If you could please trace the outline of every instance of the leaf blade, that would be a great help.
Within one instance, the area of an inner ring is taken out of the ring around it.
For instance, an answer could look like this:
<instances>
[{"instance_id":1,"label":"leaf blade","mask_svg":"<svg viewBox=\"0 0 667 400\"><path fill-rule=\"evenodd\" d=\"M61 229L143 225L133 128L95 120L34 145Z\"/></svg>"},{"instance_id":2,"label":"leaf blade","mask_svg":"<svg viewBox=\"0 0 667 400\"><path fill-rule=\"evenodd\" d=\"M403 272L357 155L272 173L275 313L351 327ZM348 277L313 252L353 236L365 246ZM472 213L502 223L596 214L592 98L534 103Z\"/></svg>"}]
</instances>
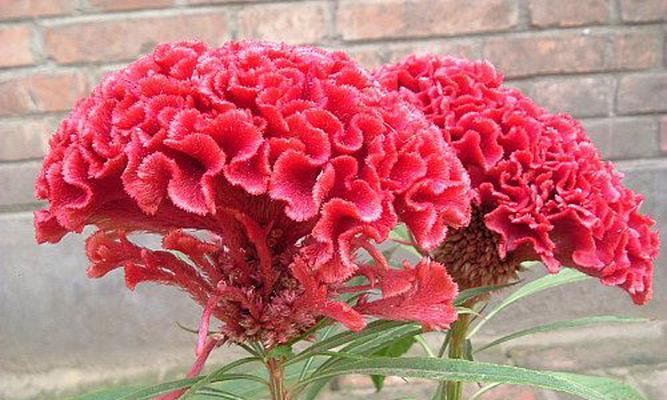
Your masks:
<instances>
[{"instance_id":1,"label":"leaf blade","mask_svg":"<svg viewBox=\"0 0 667 400\"><path fill-rule=\"evenodd\" d=\"M648 322L648 319L627 317L605 316L595 316L556 322L539 325L529 328L517 331L499 338L476 349L474 353L480 352L495 346L524 336L556 330L587 326L601 324L618 324L633 323Z\"/></svg>"},{"instance_id":2,"label":"leaf blade","mask_svg":"<svg viewBox=\"0 0 667 400\"><path fill-rule=\"evenodd\" d=\"M381 357L358 361L345 362L321 372L319 376L315 375L301 383L303 385L327 377L349 374L376 374L423 378L427 379L472 382L483 382L525 385L572 394L588 400L647 400L632 388L626 385L606 378L585 376L567 373L533 370L511 366L461 360L417 357L392 358L388 357Z\"/></svg>"},{"instance_id":3,"label":"leaf blade","mask_svg":"<svg viewBox=\"0 0 667 400\"><path fill-rule=\"evenodd\" d=\"M567 284L581 281L592 278L583 273L573 269L566 269L555 275L547 275L527 283L509 295L468 333L467 338L471 338L480 330L482 326L496 315L519 300L548 289L553 288Z\"/></svg>"}]
</instances>

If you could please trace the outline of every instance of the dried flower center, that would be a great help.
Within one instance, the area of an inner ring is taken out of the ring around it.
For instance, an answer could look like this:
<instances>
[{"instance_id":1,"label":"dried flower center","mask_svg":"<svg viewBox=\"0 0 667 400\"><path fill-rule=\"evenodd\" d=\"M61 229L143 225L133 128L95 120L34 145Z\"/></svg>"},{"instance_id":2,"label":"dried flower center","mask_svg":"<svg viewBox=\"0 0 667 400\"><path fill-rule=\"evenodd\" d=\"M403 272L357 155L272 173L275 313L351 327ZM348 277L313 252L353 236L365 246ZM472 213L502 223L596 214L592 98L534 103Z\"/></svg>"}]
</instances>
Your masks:
<instances>
[{"instance_id":1,"label":"dried flower center","mask_svg":"<svg viewBox=\"0 0 667 400\"><path fill-rule=\"evenodd\" d=\"M224 335L233 341L240 342L257 341L268 347L283 343L307 330L317 322L317 318L299 303L304 291L303 285L291 274L289 266L298 249L293 246L279 255L271 254L272 269L275 274L275 280L269 292L264 291L266 282L261 274L260 259L253 248L246 249L245 265L240 265L222 252L217 263L222 272L223 282L218 284L224 294L219 299L214 309L214 315L223 322L222 331ZM275 242L271 243L272 239L280 239L273 230L266 237L272 251L279 243Z\"/></svg>"},{"instance_id":2,"label":"dried flower center","mask_svg":"<svg viewBox=\"0 0 667 400\"><path fill-rule=\"evenodd\" d=\"M498 235L487 228L484 223L483 214L480 210L474 210L472 216L470 224L464 228L450 231L444 243L432 253L433 259L445 265L449 273L462 290L476 287L505 284L516 278L520 268L520 263L525 260L521 258L515 253L511 253L502 259L498 253L497 244L500 239Z\"/></svg>"}]
</instances>

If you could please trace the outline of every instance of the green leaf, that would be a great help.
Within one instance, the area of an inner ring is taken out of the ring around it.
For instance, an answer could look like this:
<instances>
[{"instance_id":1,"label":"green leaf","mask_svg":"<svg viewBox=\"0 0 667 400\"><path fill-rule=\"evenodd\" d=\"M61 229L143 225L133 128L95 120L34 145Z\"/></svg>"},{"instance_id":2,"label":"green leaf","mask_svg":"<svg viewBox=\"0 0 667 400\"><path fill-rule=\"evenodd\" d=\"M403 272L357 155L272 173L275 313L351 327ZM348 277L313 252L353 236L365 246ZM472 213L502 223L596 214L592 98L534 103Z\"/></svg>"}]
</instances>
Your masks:
<instances>
[{"instance_id":1,"label":"green leaf","mask_svg":"<svg viewBox=\"0 0 667 400\"><path fill-rule=\"evenodd\" d=\"M202 378L195 378L193 379L181 379L176 381L168 382L143 388L137 390L127 394L116 398L120 400L147 400L152 399L158 395L163 394L170 393L176 390L187 388Z\"/></svg>"},{"instance_id":2,"label":"green leaf","mask_svg":"<svg viewBox=\"0 0 667 400\"><path fill-rule=\"evenodd\" d=\"M412 337L422 332L421 326L413 323L402 322L400 325L392 329L385 330L377 333L371 336L367 335L363 337L355 339L341 349L344 352L350 352L372 354L390 345L407 337Z\"/></svg>"},{"instance_id":3,"label":"green leaf","mask_svg":"<svg viewBox=\"0 0 667 400\"><path fill-rule=\"evenodd\" d=\"M469 332L467 336L469 338L479 331L483 325L500 312L519 300L529 296L543 291L552 288L567 284L585 280L591 277L573 269L565 269L558 274L545 276L530 282L522 286L507 297Z\"/></svg>"},{"instance_id":4,"label":"green leaf","mask_svg":"<svg viewBox=\"0 0 667 400\"><path fill-rule=\"evenodd\" d=\"M205 399L216 398L226 400L246 400L246 398L227 391L216 389L211 388L207 388L200 391L197 396L196 400L205 400L201 397L205 396Z\"/></svg>"},{"instance_id":5,"label":"green leaf","mask_svg":"<svg viewBox=\"0 0 667 400\"><path fill-rule=\"evenodd\" d=\"M502 383L493 383L483 387L480 389L472 396L467 400L476 400L480 399L482 395L502 385Z\"/></svg>"},{"instance_id":6,"label":"green leaf","mask_svg":"<svg viewBox=\"0 0 667 400\"><path fill-rule=\"evenodd\" d=\"M320 379L322 380L316 381L309 386L307 391L302 398L305 400L312 400L316 399L319 394L328 384L330 379Z\"/></svg>"},{"instance_id":7,"label":"green leaf","mask_svg":"<svg viewBox=\"0 0 667 400\"><path fill-rule=\"evenodd\" d=\"M325 339L312 345L286 362L286 364L291 364L308 358L320 352L332 349L349 343L353 341L362 341L367 338L371 338L376 335L384 331L398 327L405 324L400 322L379 320L371 323L362 331L357 333L350 331L345 331Z\"/></svg>"},{"instance_id":8,"label":"green leaf","mask_svg":"<svg viewBox=\"0 0 667 400\"><path fill-rule=\"evenodd\" d=\"M414 240L409 230L405 224L400 224L394 228L390 234L390 239L396 241L400 248L404 249L413 255L418 256L416 257L421 258L425 255L421 254L414 246L404 243L413 243Z\"/></svg>"},{"instance_id":9,"label":"green leaf","mask_svg":"<svg viewBox=\"0 0 667 400\"><path fill-rule=\"evenodd\" d=\"M577 319L562 321L540 325L515 332L499 338L475 350L475 353L479 352L500 344L513 340L517 338L534 334L578 327L601 324L626 324L633 323L648 322L648 319L640 318L609 316L595 316Z\"/></svg>"},{"instance_id":10,"label":"green leaf","mask_svg":"<svg viewBox=\"0 0 667 400\"><path fill-rule=\"evenodd\" d=\"M302 380L306 375L309 371L312 364L315 358L312 356L305 360L303 367L299 375L298 380ZM330 325L319 335L318 339L321 343L321 341L326 339L330 334L334 332L335 325Z\"/></svg>"},{"instance_id":11,"label":"green leaf","mask_svg":"<svg viewBox=\"0 0 667 400\"><path fill-rule=\"evenodd\" d=\"M555 391L567 393L589 400L646 400L642 395L628 385L607 378L586 376L561 372L539 371L504 365L453 359L443 359L419 357L404 357L400 358L378 357L360 361L347 361L322 371L299 383L299 385L306 385L320 379L349 374L373 374L391 376L413 377L440 381L444 380L451 381L500 383L532 386Z\"/></svg>"},{"instance_id":12,"label":"green leaf","mask_svg":"<svg viewBox=\"0 0 667 400\"><path fill-rule=\"evenodd\" d=\"M245 381L225 381L209 385L204 389L200 389L197 394L205 393L208 389L212 388L225 391L247 399L260 399L264 400L270 397L267 385L265 383L243 380ZM299 362L285 367L285 382L288 387L300 380L300 374L306 368L305 364L306 360ZM254 364L250 364L239 369L239 370L245 373L261 377L261 378L268 379L267 371L265 365ZM322 360L319 356L307 368L306 373L310 374L322 364Z\"/></svg>"},{"instance_id":13,"label":"green leaf","mask_svg":"<svg viewBox=\"0 0 667 400\"><path fill-rule=\"evenodd\" d=\"M470 339L466 339L465 341L464 348L463 358L469 361L474 361L473 355L474 353L472 343Z\"/></svg>"},{"instance_id":14,"label":"green leaf","mask_svg":"<svg viewBox=\"0 0 667 400\"><path fill-rule=\"evenodd\" d=\"M390 236L391 239L396 239L406 241L411 241L412 237L409 231L409 230L405 224L401 223L402 224L399 224L391 231Z\"/></svg>"},{"instance_id":15,"label":"green leaf","mask_svg":"<svg viewBox=\"0 0 667 400\"><path fill-rule=\"evenodd\" d=\"M204 377L194 384L185 392L181 398L183 400L189 399L193 397L198 390L202 389L211 383L218 381L218 377L219 378L223 377L225 373L238 367L253 362L262 361L255 357L247 357L232 362L226 365Z\"/></svg>"},{"instance_id":16,"label":"green leaf","mask_svg":"<svg viewBox=\"0 0 667 400\"><path fill-rule=\"evenodd\" d=\"M73 397L68 400L116 400L131 393L136 391L138 388L130 387L121 387L119 388L107 389Z\"/></svg>"},{"instance_id":17,"label":"green leaf","mask_svg":"<svg viewBox=\"0 0 667 400\"><path fill-rule=\"evenodd\" d=\"M292 347L288 345L279 345L273 349L268 353L268 357L271 358L283 359L284 358L290 358L294 356L294 353Z\"/></svg>"},{"instance_id":18,"label":"green leaf","mask_svg":"<svg viewBox=\"0 0 667 400\"><path fill-rule=\"evenodd\" d=\"M436 357L436 355L430 347L429 345L422 335L417 335L413 337L420 345L425 352L426 352L427 356L432 357Z\"/></svg>"},{"instance_id":19,"label":"green leaf","mask_svg":"<svg viewBox=\"0 0 667 400\"><path fill-rule=\"evenodd\" d=\"M407 336L403 338L392 343L388 346L378 351L373 354L374 356L399 357L407 353L412 346L417 342L416 336ZM377 391L381 391L384 385L385 376L381 375L371 375L372 381Z\"/></svg>"},{"instance_id":20,"label":"green leaf","mask_svg":"<svg viewBox=\"0 0 667 400\"><path fill-rule=\"evenodd\" d=\"M356 335L352 332L347 332L340 335L350 334L354 335L352 340L348 340L348 344L339 351L349 353L363 354L369 356L396 341L399 341L406 337L412 337L421 332L421 327L415 324L406 324L405 322L387 321L376 321L368 325L366 329ZM316 398L319 393L328 383L331 378L324 378L310 386L304 397L305 400L312 400ZM340 359L332 357L322 364L313 374L344 361Z\"/></svg>"},{"instance_id":21,"label":"green leaf","mask_svg":"<svg viewBox=\"0 0 667 400\"><path fill-rule=\"evenodd\" d=\"M394 244L382 252L383 255L387 261L391 262L392 259L399 248L399 244Z\"/></svg>"},{"instance_id":22,"label":"green leaf","mask_svg":"<svg viewBox=\"0 0 667 400\"><path fill-rule=\"evenodd\" d=\"M493 292L509 287L513 286L519 283L521 281L517 281L506 284L500 285L495 285L485 286L467 289L464 290L459 293L454 302L455 305L459 306L463 305L469 300L476 297Z\"/></svg>"},{"instance_id":23,"label":"green leaf","mask_svg":"<svg viewBox=\"0 0 667 400\"><path fill-rule=\"evenodd\" d=\"M421 328L414 324L404 324L391 329L380 332L370 337L366 336L352 341L337 352L327 354L332 356L317 369L314 374L344 360L334 356L339 353L346 354L361 354L370 356L397 341L400 341L407 337L413 337L421 332Z\"/></svg>"}]
</instances>

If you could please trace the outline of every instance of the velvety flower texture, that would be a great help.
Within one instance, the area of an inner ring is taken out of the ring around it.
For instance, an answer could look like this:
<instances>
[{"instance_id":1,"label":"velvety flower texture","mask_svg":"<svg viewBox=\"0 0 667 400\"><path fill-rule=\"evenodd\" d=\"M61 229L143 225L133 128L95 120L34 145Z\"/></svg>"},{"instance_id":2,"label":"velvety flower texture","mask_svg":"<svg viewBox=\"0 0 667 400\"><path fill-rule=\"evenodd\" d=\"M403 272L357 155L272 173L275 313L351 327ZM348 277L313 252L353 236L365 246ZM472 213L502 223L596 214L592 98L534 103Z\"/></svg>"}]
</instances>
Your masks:
<instances>
[{"instance_id":1,"label":"velvety flower texture","mask_svg":"<svg viewBox=\"0 0 667 400\"><path fill-rule=\"evenodd\" d=\"M457 317L452 302L457 290L442 265L428 260L402 269L391 269L370 241L381 242L399 221L406 223L422 247L433 248L443 240L447 226L462 227L469 218L469 181L463 167L435 127L396 94L387 94L370 75L344 54L309 47L246 41L211 49L196 41L160 45L153 53L106 77L87 99L81 99L50 141L50 150L37 182L36 197L50 201L49 207L35 214L38 241L57 242L68 232L79 232L87 225L98 229L87 241L91 277L100 277L121 266L129 288L146 281L175 285L188 292L204 308L198 354L211 351L207 335L211 316L222 321L221 338L234 341L259 341L270 347L300 335L326 315L357 331L366 325L362 313L390 319L418 321L433 329L445 327ZM159 234L162 238L161 249L145 247L132 240L133 232ZM340 293L359 292L379 288L381 295L362 295L353 306L336 299ZM345 286L349 278L360 275L368 277L368 284L356 288ZM375 262L359 266L355 256L363 248Z\"/></svg>"},{"instance_id":2,"label":"velvety flower texture","mask_svg":"<svg viewBox=\"0 0 667 400\"><path fill-rule=\"evenodd\" d=\"M435 254L435 258L444 261L457 282L462 286L496 283L514 275L521 261L540 259L552 273L562 266L572 267L599 278L604 284L620 286L630 294L635 303L644 304L651 298L654 261L658 254L659 237L652 227L655 221L639 212L642 197L622 185L622 175L615 171L612 164L604 161L578 122L567 114L551 114L517 90L501 86L504 78L490 63L443 56L411 56L399 63L379 68L375 74L387 89L398 92L420 108L430 120L440 127L444 137L454 148L469 173L475 193L473 223L467 228L455 232Z\"/></svg>"}]
</instances>

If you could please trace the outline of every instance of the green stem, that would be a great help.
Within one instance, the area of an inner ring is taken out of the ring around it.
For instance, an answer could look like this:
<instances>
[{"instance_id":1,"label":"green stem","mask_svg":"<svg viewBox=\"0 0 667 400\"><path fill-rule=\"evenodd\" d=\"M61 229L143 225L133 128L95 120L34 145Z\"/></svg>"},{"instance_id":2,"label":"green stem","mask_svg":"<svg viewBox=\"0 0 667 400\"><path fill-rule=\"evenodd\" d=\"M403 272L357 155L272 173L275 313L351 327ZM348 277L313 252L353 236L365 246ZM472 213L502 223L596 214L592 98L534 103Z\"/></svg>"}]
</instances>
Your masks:
<instances>
[{"instance_id":1,"label":"green stem","mask_svg":"<svg viewBox=\"0 0 667 400\"><path fill-rule=\"evenodd\" d=\"M462 359L465 357L466 335L470 320L469 321L470 315L460 315L458 320L452 325L448 357L451 359ZM461 400L463 393L463 382L457 381L448 381L443 387L443 398L449 400Z\"/></svg>"},{"instance_id":2,"label":"green stem","mask_svg":"<svg viewBox=\"0 0 667 400\"><path fill-rule=\"evenodd\" d=\"M282 359L275 358L267 359L267 367L269 371L270 381L271 400L289 400L289 396L285 386L284 375L284 367Z\"/></svg>"}]
</instances>

